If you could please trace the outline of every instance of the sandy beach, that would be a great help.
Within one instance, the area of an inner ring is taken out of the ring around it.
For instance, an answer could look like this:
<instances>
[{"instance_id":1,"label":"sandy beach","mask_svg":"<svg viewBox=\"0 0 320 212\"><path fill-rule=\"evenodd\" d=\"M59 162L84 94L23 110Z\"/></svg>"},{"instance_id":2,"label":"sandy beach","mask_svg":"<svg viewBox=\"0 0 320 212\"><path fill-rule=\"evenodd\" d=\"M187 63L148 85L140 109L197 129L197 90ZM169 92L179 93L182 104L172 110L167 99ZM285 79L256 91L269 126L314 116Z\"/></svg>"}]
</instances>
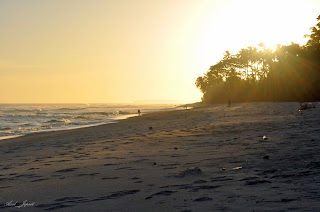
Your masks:
<instances>
[{"instance_id":1,"label":"sandy beach","mask_svg":"<svg viewBox=\"0 0 320 212\"><path fill-rule=\"evenodd\" d=\"M0 211L41 211L45 210L68 211L283 211L320 211L320 129L319 104L314 108L299 112L299 103L291 103L252 103L234 104L229 108L225 105L205 105L186 110L151 113L110 124L79 129L31 134L26 136L0 141ZM30 204L19 207L23 201Z\"/></svg>"}]
</instances>

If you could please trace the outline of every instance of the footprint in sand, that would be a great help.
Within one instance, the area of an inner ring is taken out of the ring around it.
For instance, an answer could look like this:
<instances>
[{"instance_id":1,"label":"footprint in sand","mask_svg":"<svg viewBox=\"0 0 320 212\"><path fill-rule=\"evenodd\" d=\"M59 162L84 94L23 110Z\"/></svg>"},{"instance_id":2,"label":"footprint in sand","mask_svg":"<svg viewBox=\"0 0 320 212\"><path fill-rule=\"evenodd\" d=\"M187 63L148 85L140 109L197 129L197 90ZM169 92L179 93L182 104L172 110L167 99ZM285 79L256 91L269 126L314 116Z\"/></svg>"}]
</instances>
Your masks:
<instances>
[{"instance_id":1,"label":"footprint in sand","mask_svg":"<svg viewBox=\"0 0 320 212\"><path fill-rule=\"evenodd\" d=\"M200 197L202 198L198 198L193 201L195 202L199 202L206 201L210 201L213 199L209 197Z\"/></svg>"},{"instance_id":2,"label":"footprint in sand","mask_svg":"<svg viewBox=\"0 0 320 212\"><path fill-rule=\"evenodd\" d=\"M31 182L38 182L42 181L49 180L49 178L40 178L42 179L38 179L30 181Z\"/></svg>"},{"instance_id":3,"label":"footprint in sand","mask_svg":"<svg viewBox=\"0 0 320 212\"><path fill-rule=\"evenodd\" d=\"M71 172L76 170L79 168L67 168L69 169L64 169L56 171L56 172L60 173Z\"/></svg>"},{"instance_id":4,"label":"footprint in sand","mask_svg":"<svg viewBox=\"0 0 320 212\"><path fill-rule=\"evenodd\" d=\"M114 179L118 179L120 177L104 177L100 179L105 180L109 180Z\"/></svg>"},{"instance_id":5,"label":"footprint in sand","mask_svg":"<svg viewBox=\"0 0 320 212\"><path fill-rule=\"evenodd\" d=\"M172 194L178 192L176 191L160 191L160 192L153 194L152 195L145 198L146 199L150 199L154 197L155 196L168 196Z\"/></svg>"},{"instance_id":6,"label":"footprint in sand","mask_svg":"<svg viewBox=\"0 0 320 212\"><path fill-rule=\"evenodd\" d=\"M40 168L30 168L27 170L35 170Z\"/></svg>"},{"instance_id":7,"label":"footprint in sand","mask_svg":"<svg viewBox=\"0 0 320 212\"><path fill-rule=\"evenodd\" d=\"M79 174L76 176L95 176L101 173L88 173L90 174L84 173L86 174Z\"/></svg>"}]
</instances>

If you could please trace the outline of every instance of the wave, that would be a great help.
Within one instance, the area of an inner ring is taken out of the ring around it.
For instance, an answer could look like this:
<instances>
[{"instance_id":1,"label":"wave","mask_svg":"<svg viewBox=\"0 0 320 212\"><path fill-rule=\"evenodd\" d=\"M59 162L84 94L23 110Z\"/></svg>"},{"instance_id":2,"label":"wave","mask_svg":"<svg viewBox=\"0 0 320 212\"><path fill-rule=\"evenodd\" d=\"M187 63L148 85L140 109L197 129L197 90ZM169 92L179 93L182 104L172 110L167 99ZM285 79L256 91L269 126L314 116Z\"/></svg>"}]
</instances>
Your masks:
<instances>
[{"instance_id":1,"label":"wave","mask_svg":"<svg viewBox=\"0 0 320 212\"><path fill-rule=\"evenodd\" d=\"M68 119L62 118L58 119L52 119L46 122L47 123L62 123L60 122L66 123L70 123L72 122Z\"/></svg>"},{"instance_id":2,"label":"wave","mask_svg":"<svg viewBox=\"0 0 320 212\"><path fill-rule=\"evenodd\" d=\"M84 112L86 113L81 113L80 116L83 115L99 115L108 116L112 113L102 112Z\"/></svg>"},{"instance_id":3,"label":"wave","mask_svg":"<svg viewBox=\"0 0 320 212\"><path fill-rule=\"evenodd\" d=\"M110 116L121 115L125 115L134 114L126 111L114 111L112 112L91 112L81 113L81 115L97 115Z\"/></svg>"},{"instance_id":4,"label":"wave","mask_svg":"<svg viewBox=\"0 0 320 212\"><path fill-rule=\"evenodd\" d=\"M4 111L9 112L42 112L42 110L39 106L39 108L26 109L16 108L9 108L4 110Z\"/></svg>"},{"instance_id":5,"label":"wave","mask_svg":"<svg viewBox=\"0 0 320 212\"><path fill-rule=\"evenodd\" d=\"M18 127L20 128L12 129L11 129L0 134L5 136L8 135L14 135L23 133L34 132L38 131L38 129L36 128L26 128Z\"/></svg>"},{"instance_id":6,"label":"wave","mask_svg":"<svg viewBox=\"0 0 320 212\"><path fill-rule=\"evenodd\" d=\"M62 110L72 111L75 110L82 110L87 108L88 107L85 107L81 108L61 108L55 109L59 111Z\"/></svg>"},{"instance_id":7,"label":"wave","mask_svg":"<svg viewBox=\"0 0 320 212\"><path fill-rule=\"evenodd\" d=\"M4 115L0 115L0 117L37 117L35 116L39 117L43 116L49 113L44 112L40 112L32 113L33 112L25 113L8 113L8 112Z\"/></svg>"},{"instance_id":8,"label":"wave","mask_svg":"<svg viewBox=\"0 0 320 212\"><path fill-rule=\"evenodd\" d=\"M102 118L98 118L93 116L79 115L81 116L72 117L76 119L87 120L104 120Z\"/></svg>"},{"instance_id":9,"label":"wave","mask_svg":"<svg viewBox=\"0 0 320 212\"><path fill-rule=\"evenodd\" d=\"M29 133L44 131L60 130L78 127L101 124L112 122L113 120L124 117L127 115L132 115L137 113L138 107L134 105L114 104L107 104L85 105L81 104L73 105L47 104L49 105L7 105L0 107L0 137L4 136L21 135ZM154 111L160 111L167 108L159 107L139 106L139 109L146 113Z\"/></svg>"},{"instance_id":10,"label":"wave","mask_svg":"<svg viewBox=\"0 0 320 212\"><path fill-rule=\"evenodd\" d=\"M54 123L59 121L55 119L54 119L52 119L46 122L47 123Z\"/></svg>"},{"instance_id":11,"label":"wave","mask_svg":"<svg viewBox=\"0 0 320 212\"><path fill-rule=\"evenodd\" d=\"M132 113L124 111L118 111L118 114L121 115L127 115L134 114L136 113Z\"/></svg>"},{"instance_id":12,"label":"wave","mask_svg":"<svg viewBox=\"0 0 320 212\"><path fill-rule=\"evenodd\" d=\"M41 128L44 129L51 129L55 127L52 125L42 125Z\"/></svg>"},{"instance_id":13,"label":"wave","mask_svg":"<svg viewBox=\"0 0 320 212\"><path fill-rule=\"evenodd\" d=\"M23 109L11 108L13 109L5 110L7 112L13 111L18 112L33 112L34 110L27 109Z\"/></svg>"},{"instance_id":14,"label":"wave","mask_svg":"<svg viewBox=\"0 0 320 212\"><path fill-rule=\"evenodd\" d=\"M37 114L33 113L27 113L23 114L10 114L6 116L13 117L30 117L37 116Z\"/></svg>"},{"instance_id":15,"label":"wave","mask_svg":"<svg viewBox=\"0 0 320 212\"><path fill-rule=\"evenodd\" d=\"M2 127L4 128L0 128L1 131L4 131L12 129L9 127Z\"/></svg>"}]
</instances>

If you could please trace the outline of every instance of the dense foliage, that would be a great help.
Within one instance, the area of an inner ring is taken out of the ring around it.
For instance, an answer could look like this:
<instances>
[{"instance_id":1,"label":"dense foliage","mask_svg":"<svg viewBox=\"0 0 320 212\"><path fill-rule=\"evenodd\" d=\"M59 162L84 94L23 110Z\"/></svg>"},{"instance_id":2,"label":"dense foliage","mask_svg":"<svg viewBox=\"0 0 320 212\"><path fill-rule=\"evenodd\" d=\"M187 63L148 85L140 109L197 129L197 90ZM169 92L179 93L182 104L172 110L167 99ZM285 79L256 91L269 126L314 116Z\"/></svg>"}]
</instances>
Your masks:
<instances>
[{"instance_id":1,"label":"dense foliage","mask_svg":"<svg viewBox=\"0 0 320 212\"><path fill-rule=\"evenodd\" d=\"M249 47L240 50L237 54L233 55L228 51L225 52L223 59L216 64L210 67L208 71L202 76L197 78L196 85L203 94L202 101L212 103L226 103L230 97L232 102L261 101L320 101L320 14L317 19L319 24L311 28L311 34L306 36L310 38L304 46L294 43L287 46L278 45L275 49L269 49L262 43L257 47Z\"/></svg>"}]
</instances>

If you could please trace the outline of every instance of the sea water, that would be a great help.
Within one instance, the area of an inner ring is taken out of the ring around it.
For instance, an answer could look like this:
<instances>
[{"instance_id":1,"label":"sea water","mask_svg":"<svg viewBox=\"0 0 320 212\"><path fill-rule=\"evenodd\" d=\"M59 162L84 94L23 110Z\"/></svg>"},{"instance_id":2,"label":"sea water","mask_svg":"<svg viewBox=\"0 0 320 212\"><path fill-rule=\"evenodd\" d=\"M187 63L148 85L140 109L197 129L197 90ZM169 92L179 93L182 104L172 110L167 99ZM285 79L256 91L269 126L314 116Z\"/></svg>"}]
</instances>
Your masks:
<instances>
[{"instance_id":1,"label":"sea water","mask_svg":"<svg viewBox=\"0 0 320 212\"><path fill-rule=\"evenodd\" d=\"M115 122L116 120L123 119L137 115L138 110L140 110L142 114L152 112L183 109L178 105L157 105L117 104L0 104L0 139L18 136L36 132L60 130L91 126Z\"/></svg>"}]
</instances>

